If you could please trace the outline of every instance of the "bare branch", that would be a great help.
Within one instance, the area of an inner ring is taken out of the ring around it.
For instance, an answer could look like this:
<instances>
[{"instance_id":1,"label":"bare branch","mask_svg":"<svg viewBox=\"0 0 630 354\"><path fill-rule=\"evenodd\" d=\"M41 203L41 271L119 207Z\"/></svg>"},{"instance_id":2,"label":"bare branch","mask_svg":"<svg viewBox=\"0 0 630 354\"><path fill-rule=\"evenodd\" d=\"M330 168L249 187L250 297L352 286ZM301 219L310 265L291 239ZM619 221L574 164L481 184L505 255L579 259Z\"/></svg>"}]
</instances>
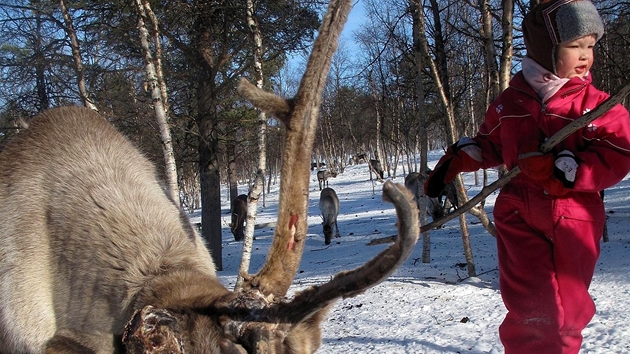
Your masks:
<instances>
[{"instance_id":1,"label":"bare branch","mask_svg":"<svg viewBox=\"0 0 630 354\"><path fill-rule=\"evenodd\" d=\"M569 136L601 116L613 107L622 102L625 97L630 93L630 82L626 82L619 90L596 108L570 123L547 140L541 147L541 152L547 152L560 142ZM516 166L503 176L491 184L483 188L480 193L452 212L426 225L421 228L421 233L439 227L458 216L474 207L496 190L505 185L520 172L520 168ZM366 245L374 245L383 243L392 242L395 236L389 236L372 240Z\"/></svg>"}]
</instances>

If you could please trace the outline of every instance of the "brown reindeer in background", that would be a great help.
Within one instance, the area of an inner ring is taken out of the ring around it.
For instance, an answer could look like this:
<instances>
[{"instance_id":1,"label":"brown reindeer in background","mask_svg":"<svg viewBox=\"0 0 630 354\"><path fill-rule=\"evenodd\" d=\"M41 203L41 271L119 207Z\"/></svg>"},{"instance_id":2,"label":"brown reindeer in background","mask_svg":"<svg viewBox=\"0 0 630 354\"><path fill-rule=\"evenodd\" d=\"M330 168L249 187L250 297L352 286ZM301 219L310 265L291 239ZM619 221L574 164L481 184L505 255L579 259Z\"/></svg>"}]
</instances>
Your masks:
<instances>
[{"instance_id":1,"label":"brown reindeer in background","mask_svg":"<svg viewBox=\"0 0 630 354\"><path fill-rule=\"evenodd\" d=\"M377 180L382 182L384 178L384 171L381 164L379 160L374 159L370 159L369 162L370 180L372 180L372 173L373 171L376 176Z\"/></svg>"},{"instance_id":2,"label":"brown reindeer in background","mask_svg":"<svg viewBox=\"0 0 630 354\"><path fill-rule=\"evenodd\" d=\"M326 245L330 244L333 237L336 238L340 237L340 234L337 223L337 219L340 209L340 205L338 197L334 189L326 187L320 193L319 205L318 203L323 223L323 231Z\"/></svg>"},{"instance_id":3,"label":"brown reindeer in background","mask_svg":"<svg viewBox=\"0 0 630 354\"><path fill-rule=\"evenodd\" d=\"M339 298L357 295L385 279L409 256L418 238L417 209L409 192L402 186L387 182L383 185L383 198L393 203L399 217L397 242L360 268L338 274L330 282L304 290L288 300L284 298L298 269L306 237L309 174L309 162L322 90L341 29L352 4L349 0L333 0L325 17L298 93L293 100L284 100L243 82L239 91L256 106L276 115L286 126L277 228L266 262L257 275L247 275L244 290L237 292L228 291L216 277L214 265L207 249L186 218L164 192L149 161L103 118L87 108L65 107L44 112L0 154L0 318L0 353L226 353L297 354L314 352L321 344L320 324L331 305Z\"/></svg>"},{"instance_id":4,"label":"brown reindeer in background","mask_svg":"<svg viewBox=\"0 0 630 354\"><path fill-rule=\"evenodd\" d=\"M321 191L323 187L328 187L328 179L331 178L335 178L338 174L334 171L323 170L317 172L317 177L319 185L319 190Z\"/></svg>"},{"instance_id":5,"label":"brown reindeer in background","mask_svg":"<svg viewBox=\"0 0 630 354\"><path fill-rule=\"evenodd\" d=\"M233 235L236 241L241 241L244 236L244 224L247 217L248 199L248 195L242 194L236 197L231 203L231 219L230 228Z\"/></svg>"}]
</instances>

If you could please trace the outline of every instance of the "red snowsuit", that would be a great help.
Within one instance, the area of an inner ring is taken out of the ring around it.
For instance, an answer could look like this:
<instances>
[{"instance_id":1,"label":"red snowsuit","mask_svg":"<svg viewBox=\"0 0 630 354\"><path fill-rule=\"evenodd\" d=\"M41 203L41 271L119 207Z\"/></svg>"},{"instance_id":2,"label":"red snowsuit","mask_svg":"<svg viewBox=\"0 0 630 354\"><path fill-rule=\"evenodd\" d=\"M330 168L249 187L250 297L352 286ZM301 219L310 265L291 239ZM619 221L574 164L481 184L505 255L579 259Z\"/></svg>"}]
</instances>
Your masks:
<instances>
[{"instance_id":1,"label":"red snowsuit","mask_svg":"<svg viewBox=\"0 0 630 354\"><path fill-rule=\"evenodd\" d=\"M501 191L496 201L493 214L496 222L501 294L508 312L499 330L506 354L578 354L582 339L581 333L595 313L595 307L588 290L600 252L599 244L605 220L603 203L598 192L617 183L624 178L630 169L630 120L627 109L618 104L604 115L555 146L554 152L568 150L574 153L579 164L574 187L569 193L561 197L553 197L547 194L539 182L534 182L522 173L513 178ZM478 133L473 140L479 144L482 154L482 169L504 164L510 169L516 166L519 147L534 139L543 141L574 120L603 102L609 96L591 85L591 78L573 78L543 105L520 71L510 82L510 86L490 106Z\"/></svg>"}]
</instances>

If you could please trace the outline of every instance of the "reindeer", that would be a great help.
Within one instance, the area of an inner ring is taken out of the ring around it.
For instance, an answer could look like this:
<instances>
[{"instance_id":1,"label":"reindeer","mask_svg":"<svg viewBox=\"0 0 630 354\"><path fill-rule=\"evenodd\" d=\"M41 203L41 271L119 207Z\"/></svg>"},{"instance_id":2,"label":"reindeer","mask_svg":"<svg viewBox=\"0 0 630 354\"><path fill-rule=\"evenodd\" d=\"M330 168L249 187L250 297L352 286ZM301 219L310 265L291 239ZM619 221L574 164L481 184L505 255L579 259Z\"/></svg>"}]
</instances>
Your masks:
<instances>
[{"instance_id":1,"label":"reindeer","mask_svg":"<svg viewBox=\"0 0 630 354\"><path fill-rule=\"evenodd\" d=\"M338 238L340 235L337 224L337 217L339 213L339 200L335 191L331 188L324 188L320 194L319 207L323 221L323 229L326 245L330 245L332 237Z\"/></svg>"},{"instance_id":2,"label":"reindeer","mask_svg":"<svg viewBox=\"0 0 630 354\"><path fill-rule=\"evenodd\" d=\"M420 209L420 200L421 196L425 196L427 203L426 208L427 214L431 216L434 221L442 217L449 212L451 207L457 208L457 195L453 182L449 183L438 197L432 198L425 195L423 189L428 173L423 174L416 172L410 172L405 178L405 185L413 194L419 209Z\"/></svg>"},{"instance_id":3,"label":"reindeer","mask_svg":"<svg viewBox=\"0 0 630 354\"><path fill-rule=\"evenodd\" d=\"M349 164L358 164L365 163L366 159L366 155L364 153L360 154L356 154L349 158Z\"/></svg>"},{"instance_id":4,"label":"reindeer","mask_svg":"<svg viewBox=\"0 0 630 354\"><path fill-rule=\"evenodd\" d=\"M311 171L315 170L313 169L318 169L326 166L326 163L322 162L312 162L311 165Z\"/></svg>"},{"instance_id":5,"label":"reindeer","mask_svg":"<svg viewBox=\"0 0 630 354\"><path fill-rule=\"evenodd\" d=\"M317 172L317 176L319 184L319 190L321 191L323 186L324 187L328 187L328 179L332 177L333 178L337 177L337 173L334 171L323 170Z\"/></svg>"},{"instance_id":6,"label":"reindeer","mask_svg":"<svg viewBox=\"0 0 630 354\"><path fill-rule=\"evenodd\" d=\"M234 199L231 204L231 221L230 225L231 231L236 241L241 241L244 236L244 223L246 219L247 215L248 201L248 196L244 194L240 194Z\"/></svg>"},{"instance_id":7,"label":"reindeer","mask_svg":"<svg viewBox=\"0 0 630 354\"><path fill-rule=\"evenodd\" d=\"M210 254L184 214L165 193L151 163L104 118L87 108L63 107L43 112L0 153L0 322L0 353L223 353L298 354L313 353L321 344L320 326L332 304L339 298L355 296L384 280L408 258L418 240L419 226L413 196L404 187L388 181L383 186L383 198L394 204L398 217L398 240L366 264L354 270L340 273L327 283L308 288L288 299L284 299L299 266L306 237L309 172L309 162L323 87L340 32L351 6L350 0L332 0L325 16L302 82L295 97L287 100L261 90L243 80L238 91L254 105L274 115L287 126L282 166L277 226L267 259L261 270L255 275L244 274L245 285L237 291L228 291L217 278Z\"/></svg>"},{"instance_id":8,"label":"reindeer","mask_svg":"<svg viewBox=\"0 0 630 354\"><path fill-rule=\"evenodd\" d=\"M382 181L384 177L384 171L381 164L379 160L375 159L370 159L369 162L370 179L372 179L372 173L373 171L376 175L378 181Z\"/></svg>"}]
</instances>

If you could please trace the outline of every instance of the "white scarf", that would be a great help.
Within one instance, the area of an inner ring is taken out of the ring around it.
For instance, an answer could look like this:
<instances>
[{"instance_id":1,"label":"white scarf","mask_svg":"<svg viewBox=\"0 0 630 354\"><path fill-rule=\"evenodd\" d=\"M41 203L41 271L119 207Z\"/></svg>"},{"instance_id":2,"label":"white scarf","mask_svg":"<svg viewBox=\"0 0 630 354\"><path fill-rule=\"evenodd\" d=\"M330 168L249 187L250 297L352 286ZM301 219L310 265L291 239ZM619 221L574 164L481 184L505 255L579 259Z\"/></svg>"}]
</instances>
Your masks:
<instances>
[{"instance_id":1,"label":"white scarf","mask_svg":"<svg viewBox=\"0 0 630 354\"><path fill-rule=\"evenodd\" d=\"M569 81L569 78L561 78L550 72L540 65L534 60L526 56L522 61L522 71L525 79L530 86L531 86L541 99L543 103L545 102L556 93L557 93L564 84Z\"/></svg>"}]
</instances>

